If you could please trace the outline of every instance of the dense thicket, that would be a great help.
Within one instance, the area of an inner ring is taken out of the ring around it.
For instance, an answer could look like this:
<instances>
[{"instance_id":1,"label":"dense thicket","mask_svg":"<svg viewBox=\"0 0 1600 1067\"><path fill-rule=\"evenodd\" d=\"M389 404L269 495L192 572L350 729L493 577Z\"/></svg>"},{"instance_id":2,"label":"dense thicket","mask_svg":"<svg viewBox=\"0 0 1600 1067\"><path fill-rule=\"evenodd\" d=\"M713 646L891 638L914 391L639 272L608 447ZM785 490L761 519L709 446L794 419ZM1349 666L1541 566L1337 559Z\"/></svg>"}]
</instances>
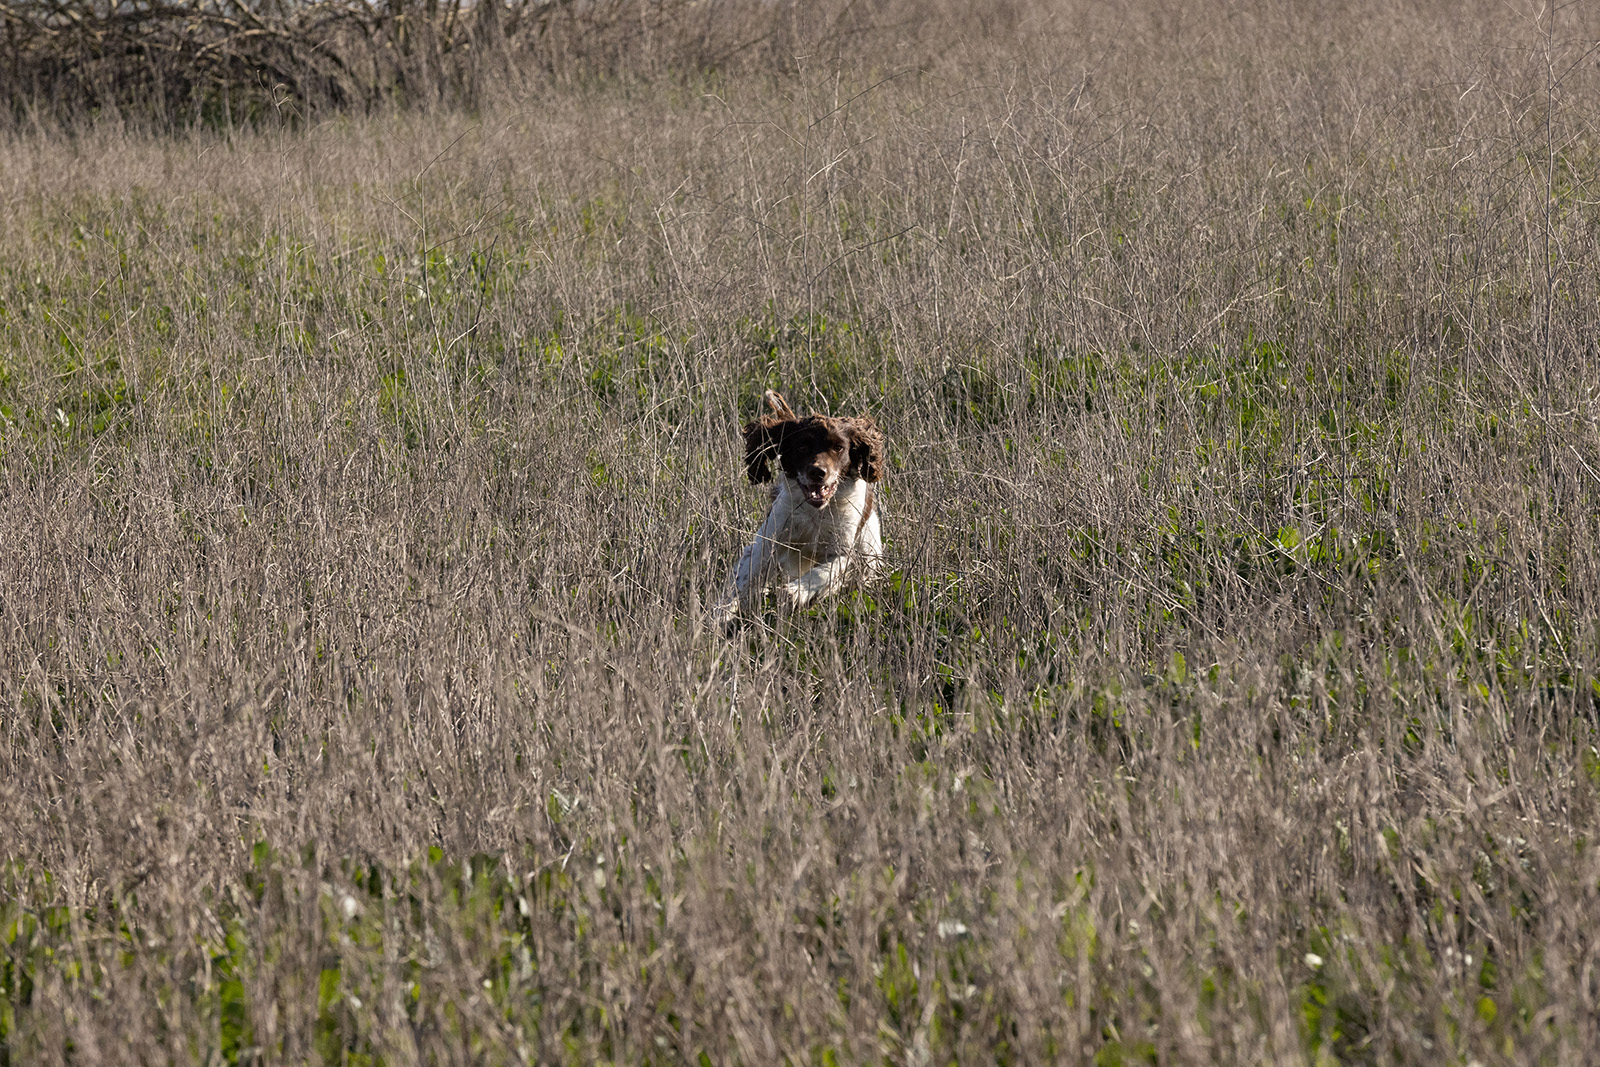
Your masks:
<instances>
[{"instance_id":1,"label":"dense thicket","mask_svg":"<svg viewBox=\"0 0 1600 1067\"><path fill-rule=\"evenodd\" d=\"M12 122L61 124L113 116L144 128L299 124L345 110L363 113L400 107L470 109L514 102L533 90L619 78L637 82L709 74L792 73L800 62L826 57L845 62L889 51L941 51L965 36L1016 23L1015 4L941 4L917 0L798 3L784 0L523 0L463 4L462 0L270 0L264 3L223 0L2 0L0 9L0 98L9 101Z\"/></svg>"}]
</instances>

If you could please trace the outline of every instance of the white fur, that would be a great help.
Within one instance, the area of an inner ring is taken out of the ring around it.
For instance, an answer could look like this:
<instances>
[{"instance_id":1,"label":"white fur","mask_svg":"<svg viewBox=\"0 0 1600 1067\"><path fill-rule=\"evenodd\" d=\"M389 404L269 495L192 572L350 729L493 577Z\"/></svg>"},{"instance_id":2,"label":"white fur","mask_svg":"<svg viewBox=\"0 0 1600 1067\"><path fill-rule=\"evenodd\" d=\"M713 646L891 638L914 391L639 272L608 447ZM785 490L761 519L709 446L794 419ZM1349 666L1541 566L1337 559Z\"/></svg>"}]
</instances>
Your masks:
<instances>
[{"instance_id":1,"label":"white fur","mask_svg":"<svg viewBox=\"0 0 1600 1067\"><path fill-rule=\"evenodd\" d=\"M858 561L869 575L881 567L883 549L878 509L875 505L864 524L861 517L878 490L874 484L856 477L844 476L828 505L820 509L809 504L797 479L780 471L776 497L753 541L745 547L733 575L733 590L715 612L719 622L727 624L736 612L750 609L770 587L777 586L787 601L798 608L834 592L844 583L851 565Z\"/></svg>"}]
</instances>

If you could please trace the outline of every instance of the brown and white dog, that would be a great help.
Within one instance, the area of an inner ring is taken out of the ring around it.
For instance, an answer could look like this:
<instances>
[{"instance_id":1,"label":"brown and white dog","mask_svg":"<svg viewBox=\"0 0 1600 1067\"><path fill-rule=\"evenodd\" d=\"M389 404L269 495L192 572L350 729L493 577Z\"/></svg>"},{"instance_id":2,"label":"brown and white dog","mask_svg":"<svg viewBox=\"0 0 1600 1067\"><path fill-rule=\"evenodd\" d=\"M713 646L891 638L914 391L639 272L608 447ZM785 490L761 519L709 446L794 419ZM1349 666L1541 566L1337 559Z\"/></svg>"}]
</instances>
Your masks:
<instances>
[{"instance_id":1,"label":"brown and white dog","mask_svg":"<svg viewBox=\"0 0 1600 1067\"><path fill-rule=\"evenodd\" d=\"M774 585L793 606L803 606L840 588L854 563L871 575L881 566L883 550L876 489L885 465L884 436L870 416L840 418L818 415L798 417L780 394L768 389L764 397L773 413L746 424L743 429L748 480L758 484L772 479L771 461L777 459L780 473L770 509L753 542L745 547L732 576L732 591L716 611L720 622L728 624L736 612L750 608Z\"/></svg>"}]
</instances>

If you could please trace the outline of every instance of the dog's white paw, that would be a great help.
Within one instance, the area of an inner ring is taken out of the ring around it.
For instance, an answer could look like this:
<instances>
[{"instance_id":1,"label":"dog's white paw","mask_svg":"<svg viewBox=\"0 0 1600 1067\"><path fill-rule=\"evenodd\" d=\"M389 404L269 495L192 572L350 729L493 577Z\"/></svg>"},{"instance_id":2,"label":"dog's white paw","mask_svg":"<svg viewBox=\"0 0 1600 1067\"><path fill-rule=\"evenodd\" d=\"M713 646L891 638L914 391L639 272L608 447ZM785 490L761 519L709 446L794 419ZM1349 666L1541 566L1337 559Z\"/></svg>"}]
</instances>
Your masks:
<instances>
[{"instance_id":1,"label":"dog's white paw","mask_svg":"<svg viewBox=\"0 0 1600 1067\"><path fill-rule=\"evenodd\" d=\"M815 591L797 579L785 582L781 587L781 595L786 604L792 608L798 609L807 606L816 596Z\"/></svg>"},{"instance_id":2,"label":"dog's white paw","mask_svg":"<svg viewBox=\"0 0 1600 1067\"><path fill-rule=\"evenodd\" d=\"M706 618L711 627L726 634L736 630L739 622L738 603L733 599L727 599L716 604L707 614Z\"/></svg>"}]
</instances>

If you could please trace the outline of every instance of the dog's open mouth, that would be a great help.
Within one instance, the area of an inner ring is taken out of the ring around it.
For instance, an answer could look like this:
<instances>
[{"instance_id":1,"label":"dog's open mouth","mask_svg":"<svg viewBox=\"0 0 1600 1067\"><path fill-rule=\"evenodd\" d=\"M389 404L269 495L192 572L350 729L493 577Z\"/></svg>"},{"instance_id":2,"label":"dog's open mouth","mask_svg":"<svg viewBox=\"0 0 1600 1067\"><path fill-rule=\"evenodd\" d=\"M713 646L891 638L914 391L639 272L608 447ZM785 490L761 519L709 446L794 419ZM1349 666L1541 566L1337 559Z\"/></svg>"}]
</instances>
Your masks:
<instances>
[{"instance_id":1,"label":"dog's open mouth","mask_svg":"<svg viewBox=\"0 0 1600 1067\"><path fill-rule=\"evenodd\" d=\"M812 506L820 508L826 506L833 494L835 487L830 485L816 488L803 487L805 498Z\"/></svg>"}]
</instances>

